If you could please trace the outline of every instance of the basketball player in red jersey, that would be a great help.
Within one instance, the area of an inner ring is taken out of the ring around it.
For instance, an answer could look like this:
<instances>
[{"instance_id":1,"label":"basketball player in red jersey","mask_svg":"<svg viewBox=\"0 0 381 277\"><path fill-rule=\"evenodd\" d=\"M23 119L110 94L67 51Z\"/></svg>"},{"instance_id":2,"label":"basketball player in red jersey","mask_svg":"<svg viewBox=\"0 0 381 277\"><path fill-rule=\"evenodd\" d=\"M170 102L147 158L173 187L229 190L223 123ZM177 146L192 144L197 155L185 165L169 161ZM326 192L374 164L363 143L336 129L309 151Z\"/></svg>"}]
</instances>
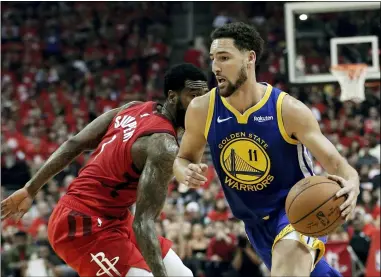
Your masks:
<instances>
[{"instance_id":1,"label":"basketball player in red jersey","mask_svg":"<svg viewBox=\"0 0 381 277\"><path fill-rule=\"evenodd\" d=\"M66 195L60 199L49 220L48 231L49 240L56 253L81 276L193 276L191 272L171 249L171 242L162 237L158 237L155 230L155 220L161 211L165 201L168 183L173 175L172 166L178 150L177 129L184 126L185 110L192 99L208 91L205 75L195 66L188 64L182 64L172 68L166 73L164 88L167 98L165 104L161 106L154 102L133 102L101 115L76 135L64 143L60 147L24 187L13 194L1 203L2 220L11 216L19 220L29 209L37 192L54 176L66 167L75 158L85 150L95 149L88 162L81 170L78 177L71 183ZM136 202L135 218L128 210Z\"/></svg>"}]
</instances>

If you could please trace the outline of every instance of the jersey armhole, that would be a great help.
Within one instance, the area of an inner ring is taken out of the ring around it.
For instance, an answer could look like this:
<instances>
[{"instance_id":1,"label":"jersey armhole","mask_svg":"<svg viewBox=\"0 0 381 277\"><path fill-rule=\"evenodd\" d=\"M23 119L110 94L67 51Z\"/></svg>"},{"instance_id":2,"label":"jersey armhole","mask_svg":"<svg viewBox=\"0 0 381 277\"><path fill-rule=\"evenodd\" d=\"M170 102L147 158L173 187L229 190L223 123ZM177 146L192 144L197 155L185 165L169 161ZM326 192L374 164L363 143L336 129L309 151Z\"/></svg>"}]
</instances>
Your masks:
<instances>
[{"instance_id":1,"label":"jersey armhole","mask_svg":"<svg viewBox=\"0 0 381 277\"><path fill-rule=\"evenodd\" d=\"M131 149L133 145L139 138L152 135L155 134L164 133L168 134L172 136L176 139L177 145L179 146L176 134L171 130L168 128L151 128L147 130L144 130L136 135L130 142L131 144L129 151L128 149L129 153L131 162L130 163L131 168L136 174L140 175L142 172L144 168L140 170L134 163L132 156Z\"/></svg>"},{"instance_id":2,"label":"jersey armhole","mask_svg":"<svg viewBox=\"0 0 381 277\"><path fill-rule=\"evenodd\" d=\"M215 94L216 88L215 88L211 90L210 95L208 110L208 112L205 127L204 134L206 141L208 138L208 136L211 124L213 118L215 101Z\"/></svg>"},{"instance_id":3,"label":"jersey armhole","mask_svg":"<svg viewBox=\"0 0 381 277\"><path fill-rule=\"evenodd\" d=\"M294 139L288 135L285 129L283 120L282 115L282 106L284 98L287 94L288 93L283 92L282 91L278 97L276 105L277 121L279 130L283 138L286 142L290 144L296 145L300 142L298 140Z\"/></svg>"}]
</instances>

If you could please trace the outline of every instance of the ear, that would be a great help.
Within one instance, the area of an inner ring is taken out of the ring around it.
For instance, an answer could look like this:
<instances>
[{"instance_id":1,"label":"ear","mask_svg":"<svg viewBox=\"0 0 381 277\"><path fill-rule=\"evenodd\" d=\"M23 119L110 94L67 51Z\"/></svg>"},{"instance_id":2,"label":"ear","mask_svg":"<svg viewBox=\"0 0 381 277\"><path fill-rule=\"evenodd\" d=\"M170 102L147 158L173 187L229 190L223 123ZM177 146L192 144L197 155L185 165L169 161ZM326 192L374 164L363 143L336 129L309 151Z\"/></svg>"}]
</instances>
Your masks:
<instances>
[{"instance_id":1,"label":"ear","mask_svg":"<svg viewBox=\"0 0 381 277\"><path fill-rule=\"evenodd\" d=\"M178 99L176 98L178 98L178 94L174 91L173 90L169 90L168 93L168 100L170 104L174 104L177 103Z\"/></svg>"},{"instance_id":2,"label":"ear","mask_svg":"<svg viewBox=\"0 0 381 277\"><path fill-rule=\"evenodd\" d=\"M255 67L256 59L256 53L252 50L248 52L248 65L252 67Z\"/></svg>"}]
</instances>

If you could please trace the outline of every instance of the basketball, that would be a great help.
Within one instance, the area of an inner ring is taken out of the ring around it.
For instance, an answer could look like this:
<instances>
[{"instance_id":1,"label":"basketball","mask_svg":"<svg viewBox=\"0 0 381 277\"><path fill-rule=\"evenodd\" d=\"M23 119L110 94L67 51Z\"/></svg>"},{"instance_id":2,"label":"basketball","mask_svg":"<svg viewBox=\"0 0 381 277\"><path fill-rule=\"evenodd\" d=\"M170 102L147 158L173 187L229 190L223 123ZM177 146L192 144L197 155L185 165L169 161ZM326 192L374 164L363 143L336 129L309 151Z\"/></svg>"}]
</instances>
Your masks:
<instances>
[{"instance_id":1,"label":"basketball","mask_svg":"<svg viewBox=\"0 0 381 277\"><path fill-rule=\"evenodd\" d=\"M335 196L337 192L341 187L338 183L323 176L310 176L312 177L304 178L295 184L288 194L285 206L287 215L290 222L294 229L304 235L312 237L320 237L329 234L342 224L344 223L344 219L341 217L340 206L345 200L345 195L338 198Z\"/></svg>"}]
</instances>

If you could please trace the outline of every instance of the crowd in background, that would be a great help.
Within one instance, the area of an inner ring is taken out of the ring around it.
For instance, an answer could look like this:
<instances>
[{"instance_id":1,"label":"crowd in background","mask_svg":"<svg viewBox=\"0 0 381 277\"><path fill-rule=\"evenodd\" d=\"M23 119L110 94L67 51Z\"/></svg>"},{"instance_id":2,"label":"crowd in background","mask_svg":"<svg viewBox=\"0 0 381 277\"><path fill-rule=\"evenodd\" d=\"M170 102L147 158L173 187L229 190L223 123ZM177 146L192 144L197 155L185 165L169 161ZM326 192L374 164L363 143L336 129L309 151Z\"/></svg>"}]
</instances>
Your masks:
<instances>
[{"instance_id":1,"label":"crowd in background","mask_svg":"<svg viewBox=\"0 0 381 277\"><path fill-rule=\"evenodd\" d=\"M66 139L83 129L86 124L104 112L132 100L162 100L164 95L162 91L163 74L169 65L170 47L168 9L166 2L95 2L90 5L85 2L45 2L11 3L2 3L1 50L1 190L3 198L24 185L46 160ZM340 90L337 85L327 84L294 87L287 84L283 54L285 43L284 24L275 24L284 17L282 5L269 5L259 2L251 15L244 4L233 4L223 11L219 2L214 5L215 18L213 28L237 20L253 23L264 37L269 48L260 65L258 79L282 88L308 105L316 117L324 134L360 173L361 189L355 216L335 233L330 236L330 240L344 240L350 243L361 262L366 263L371 235L380 223L380 87L367 88L365 101L359 104L351 102L342 103L337 100ZM207 152L204 159L209 165L207 185L197 190L185 190L174 180L170 185L166 205L157 223L157 232L174 241L174 249L196 276L259 276L268 274L257 255L247 241L242 223L233 217L229 209ZM30 276L31 261L41 258L49 276L76 276L74 272L55 255L47 240L47 223L52 210L91 153L84 153L46 185L36 196L35 204L19 223L9 219L3 222L1 236L1 276ZM198 37L184 55L184 60L196 64L210 74L208 55L209 38ZM315 174L323 174L323 168L316 162ZM314 63L307 63L306 72L314 71Z\"/></svg>"}]
</instances>

